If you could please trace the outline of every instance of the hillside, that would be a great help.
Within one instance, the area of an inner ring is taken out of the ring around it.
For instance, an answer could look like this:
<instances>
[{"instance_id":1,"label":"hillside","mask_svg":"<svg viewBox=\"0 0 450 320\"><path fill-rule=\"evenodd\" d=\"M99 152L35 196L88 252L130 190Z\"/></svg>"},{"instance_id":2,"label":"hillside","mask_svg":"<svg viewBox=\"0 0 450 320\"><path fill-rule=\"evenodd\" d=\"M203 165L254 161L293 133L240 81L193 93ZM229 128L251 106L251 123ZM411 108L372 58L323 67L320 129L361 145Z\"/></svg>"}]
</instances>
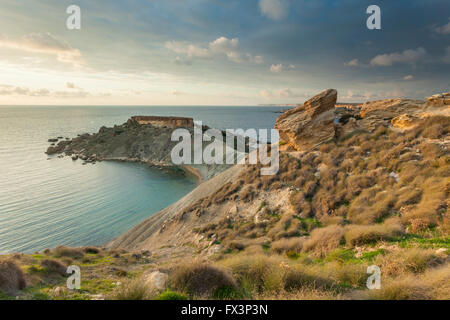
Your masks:
<instances>
[{"instance_id":1,"label":"hillside","mask_svg":"<svg viewBox=\"0 0 450 320\"><path fill-rule=\"evenodd\" d=\"M90 282L106 278L123 284L97 289L86 287L83 298L92 298L92 294L101 294L101 298L164 298L187 297L191 298L344 299L450 299L450 217L449 213L450 173L450 107L449 94L433 96L426 101L402 99L382 100L349 107L336 106L337 92L331 89L323 92L303 104L282 114L276 124L281 136L280 170L275 176L260 176L259 165L233 166L200 185L182 199L138 225L94 254L71 257L73 263L87 258L91 269L103 270L98 277L89 272ZM33 256L10 256L25 273L24 278L30 278L36 274L29 270L43 259L63 261L64 256L57 249ZM366 290L366 267L373 264L380 266L382 274L382 290ZM74 293L57 294L53 291L63 280L48 282L41 274L48 275L43 266L39 269L44 286L37 290L51 298L74 298ZM123 275L115 273L119 265Z\"/></svg>"}]
</instances>

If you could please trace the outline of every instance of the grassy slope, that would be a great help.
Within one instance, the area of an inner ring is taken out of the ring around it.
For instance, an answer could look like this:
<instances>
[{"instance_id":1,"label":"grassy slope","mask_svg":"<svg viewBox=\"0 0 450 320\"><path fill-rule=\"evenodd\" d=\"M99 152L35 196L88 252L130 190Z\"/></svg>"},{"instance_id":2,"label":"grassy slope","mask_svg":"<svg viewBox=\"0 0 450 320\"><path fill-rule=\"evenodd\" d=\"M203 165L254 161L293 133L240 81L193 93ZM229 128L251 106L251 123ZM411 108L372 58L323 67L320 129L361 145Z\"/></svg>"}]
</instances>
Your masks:
<instances>
[{"instance_id":1,"label":"grassy slope","mask_svg":"<svg viewBox=\"0 0 450 320\"><path fill-rule=\"evenodd\" d=\"M444 142L449 139L450 118L436 117L426 120L413 130L403 133L380 127L374 133L360 132L323 145L314 152L303 154L282 154L279 175L261 178L258 166L249 166L236 181L228 183L211 195L197 201L183 211L183 219L198 220L198 225L193 232L205 239L199 243L184 243L193 247L196 254L172 260L159 258L155 253L147 257L133 257L133 253L102 250L98 253L64 254L55 250L35 255L15 255L7 258L13 259L24 271L29 286L17 295L26 299L85 299L100 298L133 299L217 298L348 299L368 298L381 299L450 299L450 236L449 204L450 180L450 155ZM44 259L53 259L65 264L76 264L82 267L82 290L55 293L54 288L65 284L64 277L42 267L39 262ZM155 269L164 270L170 274L170 290L162 294L143 285L143 274ZM382 271L382 290L369 291L365 287L367 266L373 264L380 266ZM201 224L202 218L212 216L230 202L238 204L241 211L233 214L216 216L214 220ZM212 256L205 253L214 246L218 249ZM286 203L279 205L281 194L286 196ZM9 298L3 292L0 298Z\"/></svg>"}]
</instances>

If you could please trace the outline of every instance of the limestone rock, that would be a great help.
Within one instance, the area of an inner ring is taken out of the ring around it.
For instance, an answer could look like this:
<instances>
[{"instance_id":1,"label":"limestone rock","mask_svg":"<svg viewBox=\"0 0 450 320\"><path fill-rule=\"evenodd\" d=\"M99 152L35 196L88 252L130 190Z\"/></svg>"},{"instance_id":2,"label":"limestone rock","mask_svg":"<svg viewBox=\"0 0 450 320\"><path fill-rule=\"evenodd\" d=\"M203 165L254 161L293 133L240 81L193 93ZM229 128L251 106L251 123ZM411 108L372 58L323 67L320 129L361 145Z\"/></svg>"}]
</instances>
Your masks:
<instances>
[{"instance_id":1,"label":"limestone rock","mask_svg":"<svg viewBox=\"0 0 450 320\"><path fill-rule=\"evenodd\" d=\"M424 101L407 99L395 98L397 99L390 99L367 102L362 105L360 115L362 119L358 124L363 128L367 130L372 131L381 125L389 126L394 118L401 115L413 115L423 110Z\"/></svg>"},{"instance_id":2,"label":"limestone rock","mask_svg":"<svg viewBox=\"0 0 450 320\"><path fill-rule=\"evenodd\" d=\"M418 118L412 115L404 114L395 117L391 120L391 124L396 128L402 129L406 129L414 127L417 123Z\"/></svg>"},{"instance_id":3,"label":"limestone rock","mask_svg":"<svg viewBox=\"0 0 450 320\"><path fill-rule=\"evenodd\" d=\"M436 94L430 97L427 97L426 100L427 101L429 105L438 106L450 105L450 92L445 93L437 94Z\"/></svg>"},{"instance_id":4,"label":"limestone rock","mask_svg":"<svg viewBox=\"0 0 450 320\"><path fill-rule=\"evenodd\" d=\"M335 133L333 122L334 120L334 110L337 99L337 91L333 89L328 89L315 96L306 102L301 106L290 110L282 114L276 121L275 129L279 130L281 140L285 142L286 148L290 147L298 151L308 150L334 137Z\"/></svg>"},{"instance_id":5,"label":"limestone rock","mask_svg":"<svg viewBox=\"0 0 450 320\"><path fill-rule=\"evenodd\" d=\"M169 274L158 271L154 271L146 277L146 280L145 280L148 285L153 287L159 290L164 290L167 288L168 282L168 275Z\"/></svg>"}]
</instances>

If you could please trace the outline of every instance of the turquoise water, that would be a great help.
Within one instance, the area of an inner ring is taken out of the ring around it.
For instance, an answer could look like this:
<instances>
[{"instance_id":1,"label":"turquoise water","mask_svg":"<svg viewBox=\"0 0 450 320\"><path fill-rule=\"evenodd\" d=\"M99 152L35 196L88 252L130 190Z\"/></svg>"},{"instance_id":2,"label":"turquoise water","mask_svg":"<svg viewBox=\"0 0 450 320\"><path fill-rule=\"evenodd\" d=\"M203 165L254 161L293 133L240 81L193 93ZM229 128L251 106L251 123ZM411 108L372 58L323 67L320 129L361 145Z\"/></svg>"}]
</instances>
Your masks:
<instances>
[{"instance_id":1,"label":"turquoise water","mask_svg":"<svg viewBox=\"0 0 450 320\"><path fill-rule=\"evenodd\" d=\"M47 139L59 136L72 137L85 132L97 132L100 127L123 123L132 115L156 115L189 116L210 126L222 129L235 128L272 128L279 114L272 112L282 109L278 107L40 107L0 107L0 253L17 252L32 252L61 245L77 246L102 244L122 234L141 221L181 198L196 186L195 182L185 177L178 176L139 164L106 162L83 166L79 161L74 162L68 158L48 157L44 152L49 145Z\"/></svg>"}]
</instances>

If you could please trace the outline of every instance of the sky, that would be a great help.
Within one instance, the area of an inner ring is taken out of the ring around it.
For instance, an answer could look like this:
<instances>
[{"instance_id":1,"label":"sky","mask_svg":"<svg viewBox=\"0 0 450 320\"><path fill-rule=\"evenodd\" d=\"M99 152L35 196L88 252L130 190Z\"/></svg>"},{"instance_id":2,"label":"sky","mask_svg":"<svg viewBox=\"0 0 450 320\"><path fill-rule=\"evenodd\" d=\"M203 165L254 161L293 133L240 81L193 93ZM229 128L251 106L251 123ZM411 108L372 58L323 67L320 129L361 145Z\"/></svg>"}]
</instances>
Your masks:
<instances>
[{"instance_id":1,"label":"sky","mask_svg":"<svg viewBox=\"0 0 450 320\"><path fill-rule=\"evenodd\" d=\"M0 5L0 105L245 105L301 103L328 87L337 89L339 102L358 102L399 97L422 99L433 94L450 91L450 0L239 0L38 0L1 0ZM365 23L370 16L365 10L374 3L381 9L381 30L369 30ZM66 11L70 5L77 5L81 11L81 29L67 29L66 22L70 15Z\"/></svg>"}]
</instances>

